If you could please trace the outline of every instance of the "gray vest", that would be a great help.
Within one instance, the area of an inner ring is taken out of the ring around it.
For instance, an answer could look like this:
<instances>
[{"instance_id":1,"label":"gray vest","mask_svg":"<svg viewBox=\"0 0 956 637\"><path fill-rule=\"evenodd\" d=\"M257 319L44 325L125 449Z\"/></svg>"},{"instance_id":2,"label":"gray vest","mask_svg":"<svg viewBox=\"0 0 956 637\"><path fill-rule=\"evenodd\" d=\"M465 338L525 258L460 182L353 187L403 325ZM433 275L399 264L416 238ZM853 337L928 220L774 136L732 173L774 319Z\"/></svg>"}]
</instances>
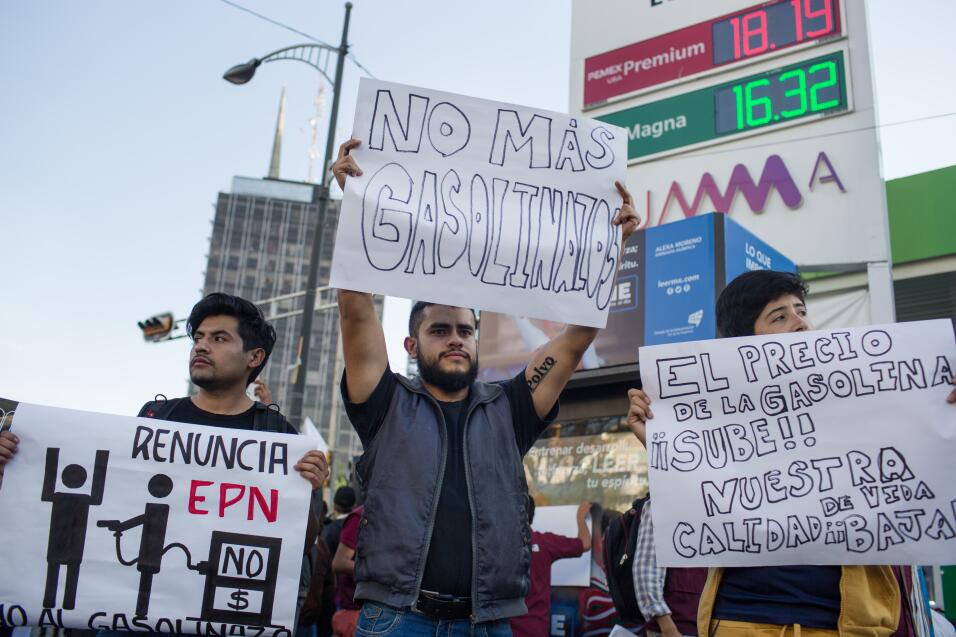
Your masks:
<instances>
[{"instance_id":1,"label":"gray vest","mask_svg":"<svg viewBox=\"0 0 956 637\"><path fill-rule=\"evenodd\" d=\"M365 507L359 533L355 567L356 599L371 600L399 608L413 605L418 596L433 529L448 448L441 409L417 379L410 380L396 374L398 381L382 426L358 463L357 470L366 492ZM516 442L509 402L501 386L478 382L472 385L462 441L473 528L460 530L471 533L473 547L472 584L473 620L480 623L527 613L523 598L528 594L531 536L527 512L527 488L522 461Z\"/></svg>"}]
</instances>

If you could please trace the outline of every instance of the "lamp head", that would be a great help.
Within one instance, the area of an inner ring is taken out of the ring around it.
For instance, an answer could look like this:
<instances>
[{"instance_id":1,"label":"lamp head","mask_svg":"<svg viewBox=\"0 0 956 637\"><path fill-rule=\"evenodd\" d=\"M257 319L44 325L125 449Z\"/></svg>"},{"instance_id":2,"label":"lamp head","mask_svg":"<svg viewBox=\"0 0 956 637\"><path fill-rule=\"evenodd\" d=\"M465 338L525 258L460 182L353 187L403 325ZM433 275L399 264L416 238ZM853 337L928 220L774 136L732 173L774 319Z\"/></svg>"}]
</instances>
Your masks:
<instances>
[{"instance_id":1,"label":"lamp head","mask_svg":"<svg viewBox=\"0 0 956 637\"><path fill-rule=\"evenodd\" d=\"M261 62L258 58L252 58L250 61L236 65L232 67L224 73L223 78L232 83L238 85L244 84L251 80Z\"/></svg>"}]
</instances>

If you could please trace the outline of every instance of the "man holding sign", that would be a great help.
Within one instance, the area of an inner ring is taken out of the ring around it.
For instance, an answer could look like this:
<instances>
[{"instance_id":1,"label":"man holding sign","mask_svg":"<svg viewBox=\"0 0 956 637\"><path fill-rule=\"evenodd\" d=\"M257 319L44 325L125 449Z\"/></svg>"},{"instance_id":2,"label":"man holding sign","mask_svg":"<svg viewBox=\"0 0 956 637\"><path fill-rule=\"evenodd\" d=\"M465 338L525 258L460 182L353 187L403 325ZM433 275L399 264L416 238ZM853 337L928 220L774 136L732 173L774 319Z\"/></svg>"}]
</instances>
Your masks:
<instances>
[{"instance_id":1,"label":"man holding sign","mask_svg":"<svg viewBox=\"0 0 956 637\"><path fill-rule=\"evenodd\" d=\"M889 566L794 565L790 566L754 566L738 568L712 568L698 609L698 633L725 637L764 634L782 635L793 625L808 635L864 635L876 637L889 635L897 629L900 616L901 592L896 578ZM742 274L724 289L717 302L717 324L722 337L732 337L797 333L811 329L805 303L806 287L798 275L767 271L756 271ZM645 421L653 417L648 396L642 390L629 391L630 405L628 421L635 433L642 433ZM808 367L807 359L801 352L802 343L796 343L789 351L798 353L799 366ZM771 440L760 420L756 420L760 443L767 444ZM712 384L716 392L727 388L722 377ZM856 396L873 394L872 387L862 385ZM703 405L700 418L707 419L714 415ZM950 403L956 402L956 391L951 391L946 399ZM823 458L836 467L841 460L837 458ZM851 451L848 457L863 459L859 452ZM870 475L860 470L857 476L861 481ZM840 360L851 359L849 352L843 351ZM783 367L774 367L774 373L783 373ZM770 447L766 445L764 453L770 455ZM723 412L732 413L729 406ZM772 347L763 351L777 351Z\"/></svg>"},{"instance_id":2,"label":"man holding sign","mask_svg":"<svg viewBox=\"0 0 956 637\"><path fill-rule=\"evenodd\" d=\"M524 597L528 594L531 534L528 522L527 493L522 457L556 415L558 397L597 332L597 328L571 325L536 352L527 368L511 380L490 384L477 382L477 318L472 309L418 301L411 312L404 348L418 364L420 377L409 380L389 370L384 335L369 292L338 290L345 365L342 389L348 414L366 449L356 468L367 490L355 570L356 600L364 600L357 633L390 630L390 635L432 634L439 628L459 636L481 623L491 635L510 635L507 618L525 614ZM624 201L612 223L622 229L621 247L638 225L630 194L621 183L615 184ZM354 139L343 144L332 171L344 189L346 176L362 176L362 171L349 153L362 143Z\"/></svg>"},{"instance_id":3,"label":"man holding sign","mask_svg":"<svg viewBox=\"0 0 956 637\"><path fill-rule=\"evenodd\" d=\"M260 503L267 524L277 523L279 490L270 488L268 503L261 489L243 477L219 482L218 516L215 503L216 481L195 479L178 485L179 498L175 509L168 503L175 484L167 473L182 466L213 467L220 463L230 470L272 474L274 460L279 473L285 474L284 442L269 448L280 449L280 456L267 455L265 448L243 434L189 433L182 437L168 428L147 423L130 430L116 431L116 438L132 438L132 452L126 454L126 462L170 464L170 471L157 469L143 489L149 496L144 505L121 513L126 520L97 518L97 533L112 532L115 538L116 559L124 568L134 566L139 573L138 586L132 590L135 606L128 615L138 629L158 626L171 619L157 619L151 603L156 575L183 568L166 553L173 547L181 549L186 557L186 569L198 572L213 582L218 573L193 562L184 543L167 541L167 525L172 513L212 519L225 519L227 509L243 507L242 494L249 493L248 509L241 519L254 524L253 501ZM187 322L187 332L193 341L189 362L190 379L200 390L192 397L152 401L142 407L140 417L201 426L215 431L222 428L272 434L296 434L295 430L280 413L248 398L244 391L266 365L276 339L276 332L253 303L235 296L214 292L195 304ZM42 500L53 502L47 558L50 566L42 607L46 613L75 610L80 563L92 518L90 505L103 509L104 481L108 469L132 482L141 475L126 468L113 469L119 458L98 450L92 469L90 494L57 491L57 448L47 448ZM293 467L315 490L329 477L325 454L312 449L304 453ZM7 468L9 481L18 475L18 465L6 466L17 457L19 439L10 431L0 433L0 477ZM60 481L69 489L84 486L87 471L77 465L68 465ZM140 527L138 556L130 560L123 560L123 533ZM61 564L68 568L62 610L56 607L57 573ZM228 546L242 535L218 529L211 534L210 545ZM263 594L260 615L271 618L274 607L271 598ZM253 608L246 598L248 591L236 590L236 605ZM213 596L207 613L223 613L222 600ZM111 632L127 632L118 628L130 628L123 613L123 622L113 621ZM260 554L273 554L277 566L280 552L261 548ZM264 542L282 542L279 537L254 536ZM249 622L249 618L226 619L220 614L221 621ZM166 590L159 593L159 598L170 598L167 576ZM113 478L113 493L123 490L114 485L124 478ZM274 594L277 575L267 583ZM75 618L69 616L66 627L76 627ZM205 455L201 455L200 440L206 440ZM103 593L102 578L95 593ZM285 600L279 600L275 606L285 608ZM20 456L29 455L25 444ZM284 513L283 521L296 517ZM188 632L185 628L165 632ZM93 626L92 620L78 624Z\"/></svg>"}]
</instances>

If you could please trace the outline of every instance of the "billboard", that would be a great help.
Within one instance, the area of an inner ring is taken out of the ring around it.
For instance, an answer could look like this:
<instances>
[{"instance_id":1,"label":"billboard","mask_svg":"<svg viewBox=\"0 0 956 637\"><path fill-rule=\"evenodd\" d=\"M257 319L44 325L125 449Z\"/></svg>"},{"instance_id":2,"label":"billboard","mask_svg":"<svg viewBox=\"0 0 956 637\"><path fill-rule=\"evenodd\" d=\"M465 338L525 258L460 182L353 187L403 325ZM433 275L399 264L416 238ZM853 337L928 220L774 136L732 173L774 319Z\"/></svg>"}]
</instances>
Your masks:
<instances>
[{"instance_id":1,"label":"billboard","mask_svg":"<svg viewBox=\"0 0 956 637\"><path fill-rule=\"evenodd\" d=\"M636 232L626 246L610 308L607 327L599 332L593 344L584 354L579 369L598 369L636 363L640 346L714 338L716 334L714 307L717 296L727 283L744 271L762 269L796 271L795 262L723 214L706 214ZM479 345L480 379L488 381L515 376L527 365L531 353L563 329L564 323L484 312L481 316Z\"/></svg>"},{"instance_id":2,"label":"billboard","mask_svg":"<svg viewBox=\"0 0 956 637\"><path fill-rule=\"evenodd\" d=\"M807 269L868 263L873 281L879 281L879 265L889 262L889 245L864 0L731 0L643 2L608 0L597 12L593 3L577 0L573 3L569 109L628 130L629 181L639 216L651 227L712 211L723 212Z\"/></svg>"},{"instance_id":3,"label":"billboard","mask_svg":"<svg viewBox=\"0 0 956 637\"><path fill-rule=\"evenodd\" d=\"M538 506L577 505L584 501L598 502L605 508L623 511L629 509L633 500L647 493L647 455L644 448L630 431L618 433L602 433L593 435L541 438L524 457L524 465L530 493Z\"/></svg>"}]
</instances>

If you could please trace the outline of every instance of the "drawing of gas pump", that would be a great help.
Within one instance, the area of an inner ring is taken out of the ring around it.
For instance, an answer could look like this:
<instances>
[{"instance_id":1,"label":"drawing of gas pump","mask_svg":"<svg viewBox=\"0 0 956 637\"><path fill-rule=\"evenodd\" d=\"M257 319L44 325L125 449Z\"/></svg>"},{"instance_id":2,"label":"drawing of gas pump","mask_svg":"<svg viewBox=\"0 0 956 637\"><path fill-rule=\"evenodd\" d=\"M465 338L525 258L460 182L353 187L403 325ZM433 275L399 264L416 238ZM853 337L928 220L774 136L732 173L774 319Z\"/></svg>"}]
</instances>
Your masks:
<instances>
[{"instance_id":1,"label":"drawing of gas pump","mask_svg":"<svg viewBox=\"0 0 956 637\"><path fill-rule=\"evenodd\" d=\"M206 577L200 620L260 626L270 626L278 574L281 539L219 531L212 531L208 561L201 563L201 571Z\"/></svg>"}]
</instances>

